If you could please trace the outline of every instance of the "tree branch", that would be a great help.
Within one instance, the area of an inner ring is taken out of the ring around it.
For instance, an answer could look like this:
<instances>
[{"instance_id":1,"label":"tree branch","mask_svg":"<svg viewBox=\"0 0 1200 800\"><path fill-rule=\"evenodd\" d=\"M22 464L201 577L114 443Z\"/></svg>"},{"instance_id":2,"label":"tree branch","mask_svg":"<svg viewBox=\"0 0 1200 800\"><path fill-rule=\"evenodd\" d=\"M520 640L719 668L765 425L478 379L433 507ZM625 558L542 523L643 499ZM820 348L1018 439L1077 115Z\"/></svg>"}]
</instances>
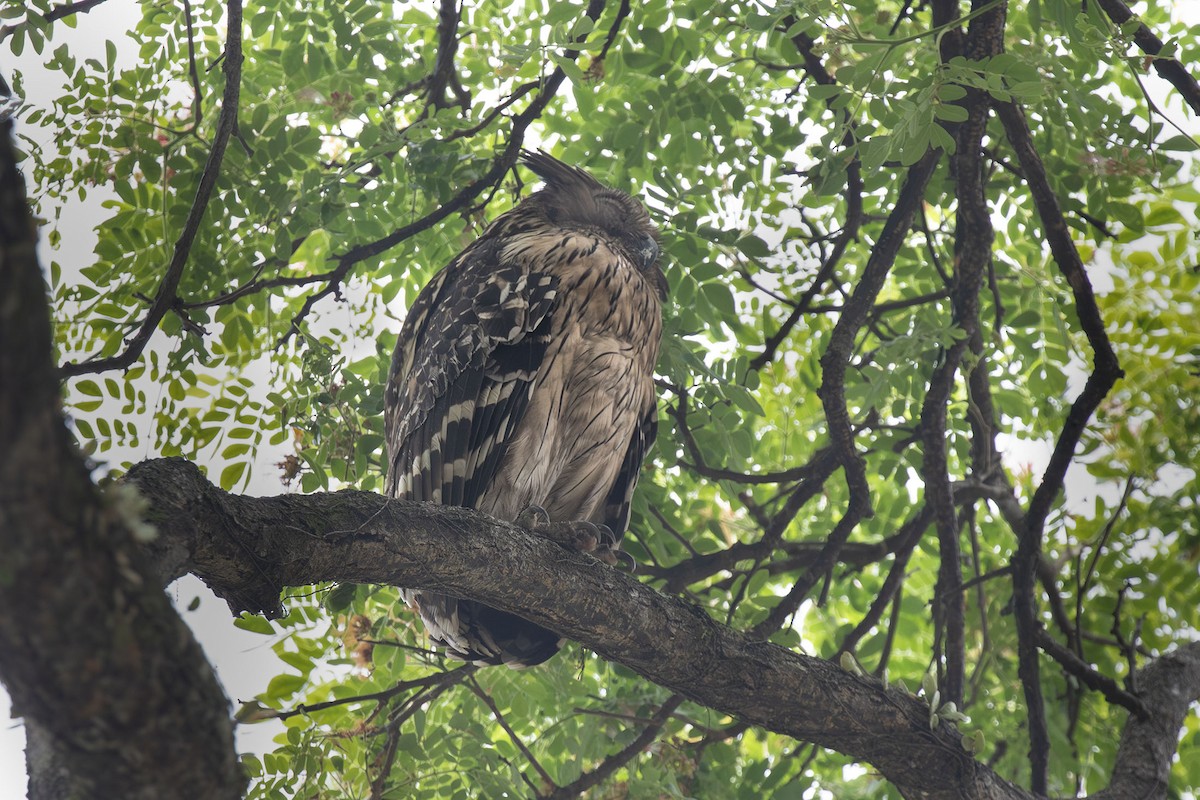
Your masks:
<instances>
[{"instance_id":1,"label":"tree branch","mask_svg":"<svg viewBox=\"0 0 1200 800\"><path fill-rule=\"evenodd\" d=\"M833 273L850 242L857 238L863 216L861 164L857 148L856 123L846 109L837 112L844 130L841 143L853 156L846 165L846 185L843 197L846 205L845 224L811 283L777 331L765 341L763 351L750 360L750 369L758 370L774 359L777 349L787 337ZM791 40L804 57L804 70L811 80L820 85L836 85L836 81L825 67L816 52L816 42L807 33L799 32ZM785 30L791 28L797 21L789 15L781 24ZM836 96L826 99L826 106L834 112Z\"/></svg>"},{"instance_id":2,"label":"tree branch","mask_svg":"<svg viewBox=\"0 0 1200 800\"><path fill-rule=\"evenodd\" d=\"M946 726L930 731L927 707L912 697L818 659L800 655L720 625L699 608L665 596L586 555L570 551L512 525L469 510L397 501L362 492L253 498L230 495L209 484L186 460L168 459L138 464L126 477L152 502L149 517L161 534L149 547L164 581L190 571L199 576L235 609L279 614L279 587L330 580L398 585L470 598L523 616L553 630L675 692L747 722L838 750L874 765L909 798L1026 797L962 750L959 733Z\"/></svg>"},{"instance_id":3,"label":"tree branch","mask_svg":"<svg viewBox=\"0 0 1200 800\"><path fill-rule=\"evenodd\" d=\"M517 733L510 726L491 697L473 677L467 683L468 688L486 705L497 722L504 730L512 742L522 753L530 764L538 774L546 786L556 786L554 781ZM531 788L535 788L530 783Z\"/></svg>"},{"instance_id":4,"label":"tree branch","mask_svg":"<svg viewBox=\"0 0 1200 800\"><path fill-rule=\"evenodd\" d=\"M43 15L45 22L50 23L72 15L90 12L95 7L107 1L105 0L79 0L79 2L66 3L54 7ZM0 28L0 43L18 30L25 23L16 23Z\"/></svg>"},{"instance_id":5,"label":"tree branch","mask_svg":"<svg viewBox=\"0 0 1200 800\"><path fill-rule=\"evenodd\" d=\"M1073 652L1059 643L1045 631L1039 631L1038 638L1039 647L1058 662L1066 672L1074 676L1090 688L1103 693L1110 703L1122 706L1144 719L1147 712L1144 705L1137 696L1121 688L1115 680L1098 672Z\"/></svg>"},{"instance_id":6,"label":"tree branch","mask_svg":"<svg viewBox=\"0 0 1200 800\"><path fill-rule=\"evenodd\" d=\"M598 785L647 748L655 739L667 721L684 699L681 695L676 694L668 698L650 720L646 721L643 730L625 747L604 759L600 764L571 783L556 789L552 792L542 796L541 800L569 800Z\"/></svg>"},{"instance_id":7,"label":"tree branch","mask_svg":"<svg viewBox=\"0 0 1200 800\"><path fill-rule=\"evenodd\" d=\"M962 102L969 117L955 130L956 146L951 166L956 176L955 253L951 293L953 320L964 334L942 352L921 408L921 428L925 490L933 512L939 542L940 558L934 608L935 626L944 645L944 665L938 664L942 700L962 705L965 679L965 653L960 533L947 462L947 410L960 366L971 339L979 330L979 299L994 237L985 191L981 147L989 113L988 96L977 90L969 90ZM992 57L1002 50L1005 10L1003 5L971 21L965 43L967 57L978 59Z\"/></svg>"},{"instance_id":8,"label":"tree branch","mask_svg":"<svg viewBox=\"0 0 1200 800\"><path fill-rule=\"evenodd\" d=\"M427 94L428 102L433 108L440 109L456 105L465 112L470 107L470 96L460 82L455 67L454 59L458 48L458 30L461 11L457 0L441 0L439 7L437 31L438 37L434 68L427 82ZM454 103L449 102L446 95L448 90L454 95ZM425 113L430 109L427 105Z\"/></svg>"},{"instance_id":9,"label":"tree branch","mask_svg":"<svg viewBox=\"0 0 1200 800\"><path fill-rule=\"evenodd\" d=\"M1172 761L1178 745L1178 738L1192 703L1200 699L1200 643L1192 643L1166 654L1139 670L1135 677L1140 688L1139 697L1149 713L1143 719L1131 714L1122 733L1119 747L1109 786L1096 795L1097 800L1120 800L1124 798L1165 798L1168 794Z\"/></svg>"},{"instance_id":10,"label":"tree branch","mask_svg":"<svg viewBox=\"0 0 1200 800\"><path fill-rule=\"evenodd\" d=\"M1153 65L1159 75L1173 85L1196 115L1200 115L1200 84L1187 71L1177 59L1157 57L1165 44L1144 25L1140 22L1133 36L1135 42L1141 50L1149 55L1154 56ZM1114 22L1119 26L1134 18L1133 12L1120 0L1097 0L1098 4Z\"/></svg>"},{"instance_id":11,"label":"tree branch","mask_svg":"<svg viewBox=\"0 0 1200 800\"><path fill-rule=\"evenodd\" d=\"M193 796L238 799L244 786L225 697L200 648L152 575L128 521L136 516L136 498L126 491L97 492L61 418L59 377L53 366L50 321L43 278L36 259L36 231L11 143L11 122L0 124L0 304L0 504L0 675L27 724L31 798L122 797L137 800L176 796L185 785Z\"/></svg>"},{"instance_id":12,"label":"tree branch","mask_svg":"<svg viewBox=\"0 0 1200 800\"><path fill-rule=\"evenodd\" d=\"M329 281L325 287L306 298L301 310L294 316L288 330L276 345L281 346L300 330L300 324L320 300L339 291L342 283L356 264L364 260L381 254L414 235L429 228L450 215L465 208L486 189L496 185L507 171L513 167L523 144L525 131L541 114L555 96L566 75L561 67L556 67L541 85L542 89L522 112L515 116L506 146L493 160L489 170L462 190L449 201L418 220L402 227L379 239L353 247L338 258L337 266L328 273ZM591 0L585 12L586 16L594 22L598 19L606 4L604 0ZM565 50L563 56L574 59L579 53L575 50Z\"/></svg>"},{"instance_id":13,"label":"tree branch","mask_svg":"<svg viewBox=\"0 0 1200 800\"><path fill-rule=\"evenodd\" d=\"M149 310L123 353L110 357L65 364L61 368L63 375L68 377L129 367L139 358L162 319L177 301L177 290L193 244L219 176L227 143L237 124L243 56L242 49L242 0L230 0L227 4L227 35L223 65L226 81L221 110L209 155L183 229L175 243L173 256Z\"/></svg>"},{"instance_id":14,"label":"tree branch","mask_svg":"<svg viewBox=\"0 0 1200 800\"><path fill-rule=\"evenodd\" d=\"M1035 589L1037 564L1041 554L1045 520L1062 487L1076 448L1093 413L1123 373L1113 352L1083 262L1075 247L1026 122L1023 110L1012 102L994 104L1028 182L1054 261L1073 289L1079 321L1093 349L1094 368L1068 414L1045 471L1018 531L1018 546L1013 558L1014 616L1019 639L1018 654L1019 673L1026 695L1031 732L1030 753L1034 767L1033 790L1045 793L1049 742L1041 693L1036 639L1039 627Z\"/></svg>"}]
</instances>

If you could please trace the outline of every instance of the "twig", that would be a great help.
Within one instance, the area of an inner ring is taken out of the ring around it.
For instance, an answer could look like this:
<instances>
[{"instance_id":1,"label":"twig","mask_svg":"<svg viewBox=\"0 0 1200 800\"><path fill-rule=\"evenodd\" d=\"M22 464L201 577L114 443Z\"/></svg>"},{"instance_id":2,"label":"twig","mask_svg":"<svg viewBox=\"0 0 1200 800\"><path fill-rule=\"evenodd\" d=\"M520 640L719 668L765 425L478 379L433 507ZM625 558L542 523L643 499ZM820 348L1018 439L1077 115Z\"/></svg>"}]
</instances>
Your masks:
<instances>
[{"instance_id":1,"label":"twig","mask_svg":"<svg viewBox=\"0 0 1200 800\"><path fill-rule=\"evenodd\" d=\"M1120 591L1119 590L1112 614L1113 621L1110 629L1118 648L1125 657L1129 668L1129 676L1130 688L1135 692L1137 642L1140 637L1141 620L1135 621L1132 639L1126 640L1121 629L1121 614L1126 594L1130 588L1130 584L1127 580Z\"/></svg>"},{"instance_id":2,"label":"twig","mask_svg":"<svg viewBox=\"0 0 1200 800\"><path fill-rule=\"evenodd\" d=\"M383 701L409 690L437 686L450 682L460 682L466 675L456 675L462 671L473 672L478 668L469 664L468 666L411 680L403 681L389 688L373 693L345 697L314 704L301 704L290 710L260 714L260 718L267 718L285 720L298 715L307 715L338 706L362 702Z\"/></svg>"},{"instance_id":3,"label":"twig","mask_svg":"<svg viewBox=\"0 0 1200 800\"><path fill-rule=\"evenodd\" d=\"M709 466L706 462L702 449L696 441L688 424L689 404L689 396L682 387L667 387L676 393L679 398L677 404L667 406L667 411L678 421L677 430L692 462L680 461L682 465L703 477L713 480L727 480L743 484L756 485L810 480L821 471L817 457L805 464L785 470L763 473L745 473L718 467Z\"/></svg>"},{"instance_id":4,"label":"twig","mask_svg":"<svg viewBox=\"0 0 1200 800\"><path fill-rule=\"evenodd\" d=\"M759 560L770 554L776 547L786 527L807 501L816 496L827 479L836 468L836 460L829 449L825 448L817 453L810 462L814 473L792 489L783 508L771 518L771 523L758 541L750 543L735 543L725 550L694 557L657 572L654 576L667 578L666 591L677 591L690 584L730 567L742 560Z\"/></svg>"},{"instance_id":5,"label":"twig","mask_svg":"<svg viewBox=\"0 0 1200 800\"><path fill-rule=\"evenodd\" d=\"M1094 546L1078 592L1081 601L1083 596L1090 587L1091 580L1095 573L1095 569L1098 559L1114 529L1117 521L1127 506L1130 497L1135 487L1135 478L1131 475L1127 480L1117 507L1112 513L1105 526L1098 541ZM1083 609L1077 609L1078 613Z\"/></svg>"},{"instance_id":6,"label":"twig","mask_svg":"<svg viewBox=\"0 0 1200 800\"><path fill-rule=\"evenodd\" d=\"M635 739L619 751L607 757L593 769L583 774L571 783L539 796L539 800L569 800L598 785L639 754L653 742L666 722L683 701L683 695L674 694L664 702Z\"/></svg>"},{"instance_id":7,"label":"twig","mask_svg":"<svg viewBox=\"0 0 1200 800\"><path fill-rule=\"evenodd\" d=\"M695 556L699 554L694 547L667 519L657 507L651 506L649 509L652 516L656 518L662 527L676 539L691 555Z\"/></svg>"},{"instance_id":8,"label":"twig","mask_svg":"<svg viewBox=\"0 0 1200 800\"><path fill-rule=\"evenodd\" d=\"M897 598L901 589L908 562L918 542L933 518L933 508L925 503L916 515L904 524L898 534L899 541L891 568L870 607L858 624L843 640L836 655L854 651L859 641L879 622L887 605Z\"/></svg>"},{"instance_id":9,"label":"twig","mask_svg":"<svg viewBox=\"0 0 1200 800\"><path fill-rule=\"evenodd\" d=\"M848 110L842 108L839 113L844 131L840 144L853 154L846 165L847 184L843 198L846 205L846 222L831 249L824 257L820 268L811 283L777 331L766 340L763 351L751 360L750 369L758 370L772 361L778 348L790 333L813 300L832 275L850 242L857 238L863 217L861 164L856 147L856 125ZM820 85L837 85L835 80L815 52L816 41L801 31L791 39L804 58L804 70L811 80ZM826 99L826 105L833 111L836 96ZM792 17L782 23L786 29L796 23Z\"/></svg>"},{"instance_id":10,"label":"twig","mask_svg":"<svg viewBox=\"0 0 1200 800\"><path fill-rule=\"evenodd\" d=\"M275 345L279 349L300 331L300 325L319 301L329 295L339 293L341 285L355 265L366 259L379 255L416 234L427 229L448 216L466 207L482 192L495 185L516 162L523 143L524 133L555 96L566 75L561 67L556 67L541 85L542 89L524 110L514 118L507 146L494 158L488 171L448 201L420 219L402 227L377 240L354 247L339 257L337 267L328 273L330 282L322 289L306 298L300 310L292 319L289 328ZM604 0L591 0L584 14L594 22L598 19L605 6ZM571 58L578 57L578 50L565 50L564 57Z\"/></svg>"},{"instance_id":11,"label":"twig","mask_svg":"<svg viewBox=\"0 0 1200 800\"><path fill-rule=\"evenodd\" d=\"M489 709L496 720L504 730L511 740L538 774L546 786L558 786L533 754L507 722L494 701L488 693L481 687L476 679L472 677L468 680L467 685L476 696L480 698ZM526 779L529 786L536 792L536 787Z\"/></svg>"},{"instance_id":12,"label":"twig","mask_svg":"<svg viewBox=\"0 0 1200 800\"><path fill-rule=\"evenodd\" d=\"M196 60L192 10L190 0L183 0L188 52L189 74L193 91L193 130L197 130L202 122L202 90Z\"/></svg>"}]
</instances>

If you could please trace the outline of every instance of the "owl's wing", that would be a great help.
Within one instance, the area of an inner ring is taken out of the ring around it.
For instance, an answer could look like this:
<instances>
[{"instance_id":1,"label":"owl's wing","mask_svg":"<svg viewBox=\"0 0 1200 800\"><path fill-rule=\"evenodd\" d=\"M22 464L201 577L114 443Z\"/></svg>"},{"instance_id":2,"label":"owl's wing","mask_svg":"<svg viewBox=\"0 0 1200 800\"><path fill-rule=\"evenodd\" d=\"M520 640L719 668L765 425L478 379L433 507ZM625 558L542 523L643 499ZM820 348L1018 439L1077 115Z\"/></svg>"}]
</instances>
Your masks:
<instances>
[{"instance_id":1,"label":"owl's wing","mask_svg":"<svg viewBox=\"0 0 1200 800\"><path fill-rule=\"evenodd\" d=\"M557 279L511 262L503 263L501 243L485 235L440 272L418 296L402 328L394 355L385 398L389 496L472 507L490 484L507 445L527 406L530 389L547 351Z\"/></svg>"}]
</instances>

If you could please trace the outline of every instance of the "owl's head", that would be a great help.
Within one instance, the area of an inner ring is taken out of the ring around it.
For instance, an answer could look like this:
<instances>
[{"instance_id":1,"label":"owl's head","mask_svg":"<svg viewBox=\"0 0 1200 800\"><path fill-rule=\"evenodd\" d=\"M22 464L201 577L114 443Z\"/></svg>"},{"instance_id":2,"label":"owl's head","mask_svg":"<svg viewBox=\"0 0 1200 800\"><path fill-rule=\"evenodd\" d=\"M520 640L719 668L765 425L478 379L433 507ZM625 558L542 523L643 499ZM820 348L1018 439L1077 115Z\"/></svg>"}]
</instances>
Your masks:
<instances>
[{"instance_id":1,"label":"owl's head","mask_svg":"<svg viewBox=\"0 0 1200 800\"><path fill-rule=\"evenodd\" d=\"M625 252L641 271L661 273L657 268L660 252L657 230L642 203L625 192L605 186L584 170L564 163L541 151L522 150L521 161L545 181L545 187L524 202L536 204L550 222L565 227L577 227L597 232ZM655 276L654 281L664 289L666 285Z\"/></svg>"}]
</instances>

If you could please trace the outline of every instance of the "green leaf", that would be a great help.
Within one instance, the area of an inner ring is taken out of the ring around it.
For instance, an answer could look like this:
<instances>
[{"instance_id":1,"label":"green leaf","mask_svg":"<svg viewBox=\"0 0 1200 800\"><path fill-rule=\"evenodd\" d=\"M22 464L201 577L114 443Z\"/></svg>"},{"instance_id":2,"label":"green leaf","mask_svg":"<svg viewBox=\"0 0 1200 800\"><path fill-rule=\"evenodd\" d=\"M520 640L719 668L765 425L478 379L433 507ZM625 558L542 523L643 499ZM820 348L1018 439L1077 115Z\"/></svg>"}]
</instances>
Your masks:
<instances>
[{"instance_id":1,"label":"green leaf","mask_svg":"<svg viewBox=\"0 0 1200 800\"><path fill-rule=\"evenodd\" d=\"M228 465L221 470L219 484L225 490L232 490L242 479L246 472L247 466L244 462L239 462Z\"/></svg>"},{"instance_id":2,"label":"green leaf","mask_svg":"<svg viewBox=\"0 0 1200 800\"><path fill-rule=\"evenodd\" d=\"M264 694L267 698L278 699L285 699L291 697L303 687L307 680L304 676L288 674L280 674L271 679Z\"/></svg>"},{"instance_id":3,"label":"green leaf","mask_svg":"<svg viewBox=\"0 0 1200 800\"><path fill-rule=\"evenodd\" d=\"M1200 144L1192 136L1179 135L1175 135L1158 144L1159 150L1189 152L1200 149Z\"/></svg>"},{"instance_id":4,"label":"green leaf","mask_svg":"<svg viewBox=\"0 0 1200 800\"><path fill-rule=\"evenodd\" d=\"M102 392L98 384L91 380L82 380L75 383L72 387L79 393L90 396L98 397L102 397Z\"/></svg>"},{"instance_id":5,"label":"green leaf","mask_svg":"<svg viewBox=\"0 0 1200 800\"><path fill-rule=\"evenodd\" d=\"M241 616L235 618L234 625L239 628L251 632L269 635L275 633L271 623L262 617L253 615L243 612Z\"/></svg>"}]
</instances>

